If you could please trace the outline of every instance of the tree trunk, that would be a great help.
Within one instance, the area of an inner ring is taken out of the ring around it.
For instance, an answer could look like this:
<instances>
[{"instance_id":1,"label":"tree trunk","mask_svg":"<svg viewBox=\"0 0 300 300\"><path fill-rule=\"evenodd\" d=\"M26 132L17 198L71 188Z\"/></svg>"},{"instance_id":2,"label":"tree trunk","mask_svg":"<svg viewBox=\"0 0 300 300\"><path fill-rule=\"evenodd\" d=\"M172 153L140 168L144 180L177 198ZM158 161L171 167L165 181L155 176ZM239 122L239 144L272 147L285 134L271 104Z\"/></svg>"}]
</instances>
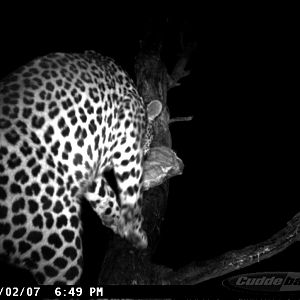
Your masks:
<instances>
[{"instance_id":1,"label":"tree trunk","mask_svg":"<svg viewBox=\"0 0 300 300\"><path fill-rule=\"evenodd\" d=\"M169 181L165 182L144 192L143 212L144 220L144 228L147 232L149 244L146 250L140 251L133 248L126 240L122 239L115 235L110 243L109 248L105 256L99 280L100 284L123 284L127 285L138 284L157 284L157 273L161 278L161 272L164 268L155 265L151 263L151 258L155 251L160 237L160 227L167 205L169 186ZM167 105L167 100L168 78L166 67L161 60L159 52L145 52L141 49L141 53L137 56L135 66L137 81L137 88L140 94L143 98L146 104L153 100L159 100L163 105L163 110L161 114L155 121L153 126L154 136L152 143L152 147L156 147L165 146L171 148L171 135L168 127L169 115Z\"/></svg>"}]
</instances>

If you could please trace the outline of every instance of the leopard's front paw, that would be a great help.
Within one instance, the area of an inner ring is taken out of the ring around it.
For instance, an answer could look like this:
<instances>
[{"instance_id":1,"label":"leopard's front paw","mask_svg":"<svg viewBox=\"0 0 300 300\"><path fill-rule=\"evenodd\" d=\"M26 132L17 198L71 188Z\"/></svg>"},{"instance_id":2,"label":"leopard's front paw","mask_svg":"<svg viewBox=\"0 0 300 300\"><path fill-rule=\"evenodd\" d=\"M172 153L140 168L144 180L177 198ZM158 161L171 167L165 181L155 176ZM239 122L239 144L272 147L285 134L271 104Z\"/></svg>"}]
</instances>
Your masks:
<instances>
[{"instance_id":1,"label":"leopard's front paw","mask_svg":"<svg viewBox=\"0 0 300 300\"><path fill-rule=\"evenodd\" d=\"M122 231L122 235L136 248L139 249L143 249L147 248L148 244L148 240L145 231L139 228L135 228L129 224L128 223L125 227L119 228L119 232Z\"/></svg>"},{"instance_id":2,"label":"leopard's front paw","mask_svg":"<svg viewBox=\"0 0 300 300\"><path fill-rule=\"evenodd\" d=\"M133 246L139 249L143 249L147 248L148 244L148 241L147 236L145 232L142 228L142 223L143 219L141 216L137 217L135 215L132 210L127 208L127 211L122 213L119 224L118 229L119 234L125 238L129 241L130 241Z\"/></svg>"}]
</instances>

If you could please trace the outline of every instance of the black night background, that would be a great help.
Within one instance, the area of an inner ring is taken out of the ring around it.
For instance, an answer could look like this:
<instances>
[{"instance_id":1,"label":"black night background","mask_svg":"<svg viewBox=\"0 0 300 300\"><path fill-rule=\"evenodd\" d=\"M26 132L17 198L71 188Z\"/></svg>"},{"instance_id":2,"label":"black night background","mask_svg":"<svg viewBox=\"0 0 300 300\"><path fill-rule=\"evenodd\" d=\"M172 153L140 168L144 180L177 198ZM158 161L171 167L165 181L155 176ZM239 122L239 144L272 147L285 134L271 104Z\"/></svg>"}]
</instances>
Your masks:
<instances>
[{"instance_id":1,"label":"black night background","mask_svg":"<svg viewBox=\"0 0 300 300\"><path fill-rule=\"evenodd\" d=\"M242 8L234 11L229 8L225 12L223 7L198 8L200 14L194 15L190 11L175 15L144 15L143 10L125 14L109 14L95 6L71 11L64 9L53 9L44 14L23 14L1 9L6 18L1 20L0 72L1 78L20 66L36 57L52 52L82 52L86 50L94 50L113 58L134 78L134 59L139 50L139 43L146 25L150 22L160 22L166 18L168 24L162 56L170 71L177 59L180 51L178 30L183 23L190 28L190 33L198 43L197 51L193 55L188 66L192 73L181 81L181 86L172 89L167 96L171 117L194 116L191 122L177 122L170 125L174 150L183 161L185 166L183 174L170 180L170 191L167 210L161 231L161 241L154 260L159 264L177 268L195 260L211 259L227 251L244 247L265 240L285 226L287 221L299 212L298 165L298 151L296 129L298 114L296 108L296 75L299 69L296 65L296 47L298 38L295 34L294 20L280 11L274 14L269 10L263 12L259 9L250 10ZM84 275L85 282L95 282L94 275L100 267L110 233L86 208L84 253L90 272ZM204 290L222 290L221 279L240 273L272 271L289 271L300 272L299 245L295 244L280 254L247 268L202 284ZM0 265L0 277L12 283L31 279L18 277L22 272L9 274L5 266Z\"/></svg>"}]
</instances>

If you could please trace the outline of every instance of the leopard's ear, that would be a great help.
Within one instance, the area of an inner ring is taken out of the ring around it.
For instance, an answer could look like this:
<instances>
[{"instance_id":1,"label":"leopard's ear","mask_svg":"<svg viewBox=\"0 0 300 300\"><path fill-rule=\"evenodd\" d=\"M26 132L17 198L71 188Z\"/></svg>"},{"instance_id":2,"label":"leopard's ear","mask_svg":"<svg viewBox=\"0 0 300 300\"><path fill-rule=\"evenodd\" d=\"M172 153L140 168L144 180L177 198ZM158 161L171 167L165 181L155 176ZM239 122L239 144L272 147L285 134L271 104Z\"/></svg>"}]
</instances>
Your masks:
<instances>
[{"instance_id":1,"label":"leopard's ear","mask_svg":"<svg viewBox=\"0 0 300 300\"><path fill-rule=\"evenodd\" d=\"M147 105L147 109L148 119L150 122L154 120L155 118L159 116L162 110L162 103L158 100L153 100Z\"/></svg>"}]
</instances>

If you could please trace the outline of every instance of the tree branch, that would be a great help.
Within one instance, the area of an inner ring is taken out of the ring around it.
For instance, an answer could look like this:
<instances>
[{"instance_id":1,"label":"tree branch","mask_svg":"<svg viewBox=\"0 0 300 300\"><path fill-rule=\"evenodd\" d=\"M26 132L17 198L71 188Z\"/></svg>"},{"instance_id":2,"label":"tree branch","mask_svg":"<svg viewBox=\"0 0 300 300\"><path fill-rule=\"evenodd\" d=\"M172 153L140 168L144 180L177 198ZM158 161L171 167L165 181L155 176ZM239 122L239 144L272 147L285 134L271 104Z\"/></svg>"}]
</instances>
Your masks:
<instances>
[{"instance_id":1,"label":"tree branch","mask_svg":"<svg viewBox=\"0 0 300 300\"><path fill-rule=\"evenodd\" d=\"M300 239L300 233L299 229L300 223L300 213L298 213L288 222L286 227L281 230L265 241L255 245L251 245L239 250L230 251L218 257L202 262L194 262L176 271L173 271L166 275L162 282L165 284L177 284L190 285L197 284L202 282L234 271L252 265L275 255L284 250L292 244Z\"/></svg>"},{"instance_id":2,"label":"tree branch","mask_svg":"<svg viewBox=\"0 0 300 300\"><path fill-rule=\"evenodd\" d=\"M193 118L193 116L188 116L190 117L179 117L173 118L169 120L169 124L176 122L189 121L191 121Z\"/></svg>"},{"instance_id":3,"label":"tree branch","mask_svg":"<svg viewBox=\"0 0 300 300\"><path fill-rule=\"evenodd\" d=\"M179 59L175 65L172 72L168 77L168 90L175 87L180 85L179 81L183 78L188 76L189 75L191 71L185 69L190 59L192 54L195 50L197 48L197 44L196 42L184 43L184 35L182 31L180 34L180 42L182 50L182 52Z\"/></svg>"},{"instance_id":4,"label":"tree branch","mask_svg":"<svg viewBox=\"0 0 300 300\"><path fill-rule=\"evenodd\" d=\"M188 76L190 73L190 71L185 70L185 68L188 62L188 57L181 57L178 61L173 70L171 74L171 75L168 76L168 90L175 87L180 86L180 85L179 81L183 78Z\"/></svg>"}]
</instances>

